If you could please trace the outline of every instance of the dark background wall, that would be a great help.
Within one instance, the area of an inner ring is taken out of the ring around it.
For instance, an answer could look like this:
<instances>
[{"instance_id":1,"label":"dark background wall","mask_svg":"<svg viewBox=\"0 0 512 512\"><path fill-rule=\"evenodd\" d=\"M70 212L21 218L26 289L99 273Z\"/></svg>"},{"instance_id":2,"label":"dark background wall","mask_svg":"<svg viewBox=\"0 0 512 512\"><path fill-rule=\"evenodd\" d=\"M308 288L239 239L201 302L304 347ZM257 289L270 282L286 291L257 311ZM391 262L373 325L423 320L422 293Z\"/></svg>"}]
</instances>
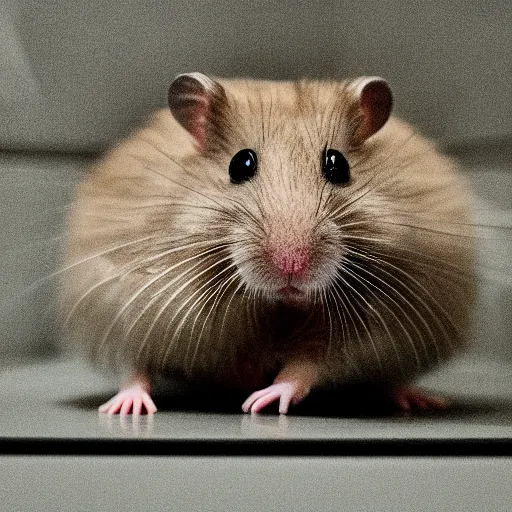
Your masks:
<instances>
[{"instance_id":1,"label":"dark background wall","mask_svg":"<svg viewBox=\"0 0 512 512\"><path fill-rule=\"evenodd\" d=\"M467 143L489 138L499 140L512 136L512 3L508 0L494 1L364 1L334 0L303 2L289 0L249 2L234 1L154 0L147 2L132 0L88 0L80 3L68 0L5 0L0 9L0 148L18 148L93 151L102 147L156 107L164 103L169 82L178 72L198 70L218 75L275 78L318 77L343 77L363 74L382 75L390 81L396 97L397 111L406 118L421 125L428 133L451 143Z\"/></svg>"}]
</instances>

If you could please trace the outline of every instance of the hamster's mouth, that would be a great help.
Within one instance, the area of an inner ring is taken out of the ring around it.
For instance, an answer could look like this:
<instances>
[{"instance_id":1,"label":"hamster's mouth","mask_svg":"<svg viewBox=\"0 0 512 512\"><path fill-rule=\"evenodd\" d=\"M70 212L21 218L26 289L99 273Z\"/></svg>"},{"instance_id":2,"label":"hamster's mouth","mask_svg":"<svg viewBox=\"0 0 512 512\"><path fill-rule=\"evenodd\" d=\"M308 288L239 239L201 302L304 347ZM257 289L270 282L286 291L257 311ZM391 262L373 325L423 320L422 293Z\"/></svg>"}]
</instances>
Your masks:
<instances>
[{"instance_id":1,"label":"hamster's mouth","mask_svg":"<svg viewBox=\"0 0 512 512\"><path fill-rule=\"evenodd\" d=\"M300 298L304 296L305 296L305 292L294 286L289 285L279 289L278 292L279 295L284 298Z\"/></svg>"}]
</instances>

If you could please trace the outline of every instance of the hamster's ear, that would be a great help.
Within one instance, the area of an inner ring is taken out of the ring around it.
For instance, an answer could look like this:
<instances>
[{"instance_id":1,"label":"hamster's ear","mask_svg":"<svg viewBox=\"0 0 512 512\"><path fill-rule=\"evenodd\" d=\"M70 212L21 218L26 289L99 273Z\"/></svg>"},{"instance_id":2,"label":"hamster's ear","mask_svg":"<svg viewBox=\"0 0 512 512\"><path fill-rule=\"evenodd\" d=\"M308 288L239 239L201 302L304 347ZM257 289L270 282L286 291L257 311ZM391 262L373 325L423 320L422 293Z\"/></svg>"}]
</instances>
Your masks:
<instances>
[{"instance_id":1,"label":"hamster's ear","mask_svg":"<svg viewBox=\"0 0 512 512\"><path fill-rule=\"evenodd\" d=\"M226 96L224 89L219 83L200 73L190 73L177 76L170 86L168 96L169 107L174 117L193 137L201 150L206 150L214 140L207 140L220 138L222 130L222 121L225 116Z\"/></svg>"},{"instance_id":2,"label":"hamster's ear","mask_svg":"<svg viewBox=\"0 0 512 512\"><path fill-rule=\"evenodd\" d=\"M353 136L355 144L360 144L383 127L390 115L392 108L393 101L391 91L386 81L379 77L365 77L353 82L354 91L358 102L360 120Z\"/></svg>"}]
</instances>

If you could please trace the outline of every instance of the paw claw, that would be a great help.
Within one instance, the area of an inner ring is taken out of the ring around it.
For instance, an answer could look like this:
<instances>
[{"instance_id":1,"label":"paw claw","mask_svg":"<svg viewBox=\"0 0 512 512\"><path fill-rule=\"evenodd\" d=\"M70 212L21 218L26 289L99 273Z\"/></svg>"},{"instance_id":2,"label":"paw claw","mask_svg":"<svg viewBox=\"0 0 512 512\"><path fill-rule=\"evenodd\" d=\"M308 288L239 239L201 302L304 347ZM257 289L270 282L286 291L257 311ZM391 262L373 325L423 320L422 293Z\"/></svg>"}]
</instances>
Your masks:
<instances>
[{"instance_id":1,"label":"paw claw","mask_svg":"<svg viewBox=\"0 0 512 512\"><path fill-rule=\"evenodd\" d=\"M144 406L147 413L148 414L153 414L157 412L157 409L153 401L149 395L149 394L145 393L143 397L142 402Z\"/></svg>"},{"instance_id":2,"label":"paw claw","mask_svg":"<svg viewBox=\"0 0 512 512\"><path fill-rule=\"evenodd\" d=\"M245 412L258 413L273 402L279 401L279 414L287 414L290 403L297 404L308 394L310 388L305 388L295 381L291 382L280 382L258 391L252 393L242 405L242 410Z\"/></svg>"}]
</instances>

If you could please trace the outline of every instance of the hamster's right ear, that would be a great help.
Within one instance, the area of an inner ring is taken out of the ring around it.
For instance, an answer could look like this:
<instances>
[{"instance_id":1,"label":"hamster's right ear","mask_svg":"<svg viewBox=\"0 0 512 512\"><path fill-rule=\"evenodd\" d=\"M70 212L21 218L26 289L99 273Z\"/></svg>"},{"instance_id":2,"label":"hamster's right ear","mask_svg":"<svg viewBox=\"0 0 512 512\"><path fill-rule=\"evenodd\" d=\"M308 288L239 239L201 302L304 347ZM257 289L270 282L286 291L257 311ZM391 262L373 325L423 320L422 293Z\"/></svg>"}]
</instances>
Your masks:
<instances>
[{"instance_id":1,"label":"hamster's right ear","mask_svg":"<svg viewBox=\"0 0 512 512\"><path fill-rule=\"evenodd\" d=\"M175 119L192 135L201 151L207 151L220 142L223 137L227 103L225 90L219 83L200 73L179 74L170 85L168 96L169 107Z\"/></svg>"}]
</instances>

